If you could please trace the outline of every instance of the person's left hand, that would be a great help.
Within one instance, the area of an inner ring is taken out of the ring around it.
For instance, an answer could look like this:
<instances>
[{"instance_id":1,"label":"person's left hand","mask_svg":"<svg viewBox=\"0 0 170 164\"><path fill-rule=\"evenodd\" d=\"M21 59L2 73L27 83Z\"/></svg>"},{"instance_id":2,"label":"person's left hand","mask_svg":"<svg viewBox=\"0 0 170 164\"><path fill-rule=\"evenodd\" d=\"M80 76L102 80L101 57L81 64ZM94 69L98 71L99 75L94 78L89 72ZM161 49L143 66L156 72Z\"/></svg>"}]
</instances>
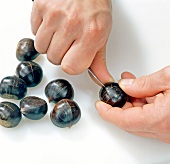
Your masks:
<instances>
[{"instance_id":1,"label":"person's left hand","mask_svg":"<svg viewBox=\"0 0 170 164\"><path fill-rule=\"evenodd\" d=\"M130 96L130 101L125 104L123 108L113 107L100 101L96 102L96 107L101 117L105 120L113 124L115 124L121 128L129 132L140 136L159 139L164 142L170 143L170 66L167 66L159 71L147 76L144 76L140 78L136 78L133 74L126 72L122 73L122 78L119 82L119 86Z\"/></svg>"}]
</instances>

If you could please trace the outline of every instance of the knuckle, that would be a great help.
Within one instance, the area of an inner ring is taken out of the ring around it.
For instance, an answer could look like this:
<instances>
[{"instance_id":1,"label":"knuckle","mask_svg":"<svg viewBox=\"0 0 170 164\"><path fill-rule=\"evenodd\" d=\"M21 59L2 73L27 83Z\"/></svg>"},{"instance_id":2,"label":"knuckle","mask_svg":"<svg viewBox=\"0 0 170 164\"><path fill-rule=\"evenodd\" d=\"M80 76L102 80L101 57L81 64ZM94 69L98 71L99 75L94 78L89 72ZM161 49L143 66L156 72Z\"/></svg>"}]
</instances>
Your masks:
<instances>
[{"instance_id":1,"label":"knuckle","mask_svg":"<svg viewBox=\"0 0 170 164\"><path fill-rule=\"evenodd\" d=\"M162 69L163 73L163 76L167 79L168 78L169 80L170 76L170 65L167 66Z\"/></svg>"},{"instance_id":2,"label":"knuckle","mask_svg":"<svg viewBox=\"0 0 170 164\"><path fill-rule=\"evenodd\" d=\"M159 130L158 130L160 134L165 135L169 134L170 132L170 127L169 122L165 121L162 121L162 122L159 127Z\"/></svg>"},{"instance_id":3,"label":"knuckle","mask_svg":"<svg viewBox=\"0 0 170 164\"><path fill-rule=\"evenodd\" d=\"M75 35L76 37L81 29L82 19L80 19L78 12L77 14L75 13L69 13L68 12L67 17L65 20L65 25L64 23L65 29L65 33L68 37L70 34L73 36Z\"/></svg>"},{"instance_id":4,"label":"knuckle","mask_svg":"<svg viewBox=\"0 0 170 164\"><path fill-rule=\"evenodd\" d=\"M89 28L89 34L96 37L102 35L100 34L104 33L105 29L103 25L101 24L103 23L98 23L94 21L90 23Z\"/></svg>"},{"instance_id":5,"label":"knuckle","mask_svg":"<svg viewBox=\"0 0 170 164\"><path fill-rule=\"evenodd\" d=\"M61 60L57 59L56 59L54 54L48 53L47 56L47 60L51 63L55 65L60 65L61 64Z\"/></svg>"},{"instance_id":6,"label":"knuckle","mask_svg":"<svg viewBox=\"0 0 170 164\"><path fill-rule=\"evenodd\" d=\"M88 42L97 41L99 45L104 45L108 37L108 35L105 29L104 24L100 23L102 22L98 23L94 20L95 21L90 21L88 25L87 24L87 29L85 35L85 40Z\"/></svg>"},{"instance_id":7,"label":"knuckle","mask_svg":"<svg viewBox=\"0 0 170 164\"><path fill-rule=\"evenodd\" d=\"M46 53L46 50L44 46L43 47L41 43L40 45L40 43L35 41L35 48L39 53L44 54Z\"/></svg>"},{"instance_id":8,"label":"knuckle","mask_svg":"<svg viewBox=\"0 0 170 164\"><path fill-rule=\"evenodd\" d=\"M67 18L67 26L69 27L73 27L79 24L80 21L78 15L76 14L69 14Z\"/></svg>"},{"instance_id":9,"label":"knuckle","mask_svg":"<svg viewBox=\"0 0 170 164\"><path fill-rule=\"evenodd\" d=\"M99 34L102 35L109 35L110 31L111 33L112 25L112 19L110 16L109 18L105 16L100 16L100 20L97 16L95 17L92 18L94 19L90 19L89 22L89 28L92 34L93 33L97 35Z\"/></svg>"},{"instance_id":10,"label":"knuckle","mask_svg":"<svg viewBox=\"0 0 170 164\"><path fill-rule=\"evenodd\" d=\"M59 11L56 11L52 9L53 10L50 10L47 18L46 19L47 26L49 26L50 25L54 23L52 22L54 22L56 18L59 13Z\"/></svg>"},{"instance_id":11,"label":"knuckle","mask_svg":"<svg viewBox=\"0 0 170 164\"><path fill-rule=\"evenodd\" d=\"M140 80L139 82L138 80L140 88L143 89L147 88L148 84L149 86L149 81L147 76L142 76Z\"/></svg>"},{"instance_id":12,"label":"knuckle","mask_svg":"<svg viewBox=\"0 0 170 164\"><path fill-rule=\"evenodd\" d=\"M170 65L165 67L161 70L160 79L160 83L159 81L160 84L163 88L163 90L166 90L170 88L170 80L169 82L170 76Z\"/></svg>"},{"instance_id":13,"label":"knuckle","mask_svg":"<svg viewBox=\"0 0 170 164\"><path fill-rule=\"evenodd\" d=\"M57 5L51 5L48 7L48 11L47 14L49 15L46 15L46 21L47 25L55 24L54 23L54 22L63 20L63 18L64 18L66 14L65 11L64 11L59 8L55 6Z\"/></svg>"},{"instance_id":14,"label":"knuckle","mask_svg":"<svg viewBox=\"0 0 170 164\"><path fill-rule=\"evenodd\" d=\"M40 0L36 0L34 3L36 4L36 9L41 12L42 11L44 10L45 6L46 6L45 1Z\"/></svg>"}]
</instances>

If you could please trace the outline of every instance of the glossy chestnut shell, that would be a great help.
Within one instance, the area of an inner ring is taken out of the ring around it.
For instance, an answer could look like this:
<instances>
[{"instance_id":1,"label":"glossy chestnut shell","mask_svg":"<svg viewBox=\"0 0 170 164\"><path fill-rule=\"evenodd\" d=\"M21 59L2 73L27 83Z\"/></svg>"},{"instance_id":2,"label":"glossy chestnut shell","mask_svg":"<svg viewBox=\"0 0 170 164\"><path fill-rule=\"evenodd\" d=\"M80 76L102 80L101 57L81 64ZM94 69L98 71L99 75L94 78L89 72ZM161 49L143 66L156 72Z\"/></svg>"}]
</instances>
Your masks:
<instances>
[{"instance_id":1,"label":"glossy chestnut shell","mask_svg":"<svg viewBox=\"0 0 170 164\"><path fill-rule=\"evenodd\" d=\"M24 98L20 101L20 106L21 112L25 117L30 119L33 120L38 120L44 117L47 112L48 108L46 101L44 99L34 96L28 96Z\"/></svg>"},{"instance_id":2,"label":"glossy chestnut shell","mask_svg":"<svg viewBox=\"0 0 170 164\"><path fill-rule=\"evenodd\" d=\"M73 100L74 96L74 91L72 86L67 80L63 79L55 79L57 80L53 80L46 85L45 90L45 94L49 101L50 102L56 103L62 99L68 99Z\"/></svg>"},{"instance_id":3,"label":"glossy chestnut shell","mask_svg":"<svg viewBox=\"0 0 170 164\"><path fill-rule=\"evenodd\" d=\"M22 118L22 113L21 115L20 109L17 105L11 102L3 101L5 102L1 102L0 105L0 125L4 126L2 127L11 128L16 127L20 122Z\"/></svg>"},{"instance_id":4,"label":"glossy chestnut shell","mask_svg":"<svg viewBox=\"0 0 170 164\"><path fill-rule=\"evenodd\" d=\"M16 69L16 75L20 78L26 82L28 88L29 87L34 87L38 85L41 81L43 77L43 71L40 65L35 62L31 61L24 61L19 63Z\"/></svg>"},{"instance_id":5,"label":"glossy chestnut shell","mask_svg":"<svg viewBox=\"0 0 170 164\"><path fill-rule=\"evenodd\" d=\"M51 110L50 116L52 123L58 127L63 128L68 127L72 127L70 126L74 125L80 120L81 116L81 112L79 107L76 102L73 101L68 99L65 99L61 100L57 103L52 111Z\"/></svg>"},{"instance_id":6,"label":"glossy chestnut shell","mask_svg":"<svg viewBox=\"0 0 170 164\"><path fill-rule=\"evenodd\" d=\"M20 40L17 45L16 52L16 56L19 61L31 61L35 59L39 56L39 52L37 52L34 46L34 40L30 38L24 38Z\"/></svg>"},{"instance_id":7,"label":"glossy chestnut shell","mask_svg":"<svg viewBox=\"0 0 170 164\"><path fill-rule=\"evenodd\" d=\"M19 100L23 98L27 93L27 86L25 82L26 81L24 81L16 76L16 75L12 76L8 76L2 79L0 85L0 97L7 99L14 99Z\"/></svg>"},{"instance_id":8,"label":"glossy chestnut shell","mask_svg":"<svg viewBox=\"0 0 170 164\"><path fill-rule=\"evenodd\" d=\"M107 83L106 82L105 87L102 87L99 92L99 94L100 100L114 107L123 107L126 102L128 97L126 93L119 87L118 83L113 82L111 83Z\"/></svg>"}]
</instances>

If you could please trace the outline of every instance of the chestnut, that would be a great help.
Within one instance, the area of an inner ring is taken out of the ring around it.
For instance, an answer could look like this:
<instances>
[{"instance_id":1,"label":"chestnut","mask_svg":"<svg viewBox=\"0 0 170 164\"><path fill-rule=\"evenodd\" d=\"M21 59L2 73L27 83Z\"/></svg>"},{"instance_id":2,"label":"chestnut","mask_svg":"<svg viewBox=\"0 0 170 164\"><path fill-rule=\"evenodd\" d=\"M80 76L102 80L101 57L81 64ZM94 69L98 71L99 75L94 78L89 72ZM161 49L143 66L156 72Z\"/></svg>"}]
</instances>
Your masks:
<instances>
[{"instance_id":1,"label":"chestnut","mask_svg":"<svg viewBox=\"0 0 170 164\"><path fill-rule=\"evenodd\" d=\"M45 90L45 94L49 101L50 102L56 103L62 99L68 99L73 100L74 96L74 91L72 86L67 80L63 79L57 79L53 80L46 85Z\"/></svg>"},{"instance_id":2,"label":"chestnut","mask_svg":"<svg viewBox=\"0 0 170 164\"><path fill-rule=\"evenodd\" d=\"M51 111L50 116L52 123L56 126L62 128L69 127L69 128L73 125L74 125L79 121L81 117L81 113L80 109L78 105L75 101L67 99L63 99L61 100L57 103L56 104L53 110Z\"/></svg>"},{"instance_id":3,"label":"chestnut","mask_svg":"<svg viewBox=\"0 0 170 164\"><path fill-rule=\"evenodd\" d=\"M38 85L41 81L43 77L43 71L41 67L38 63L31 61L24 61L19 63L16 69L16 74L17 76L25 81L27 85L27 87L34 87Z\"/></svg>"},{"instance_id":4,"label":"chestnut","mask_svg":"<svg viewBox=\"0 0 170 164\"><path fill-rule=\"evenodd\" d=\"M17 126L20 122L22 118L22 113L21 115L20 109L17 105L11 102L3 101L5 102L1 102L0 105L0 125L7 128L12 128Z\"/></svg>"},{"instance_id":5,"label":"chestnut","mask_svg":"<svg viewBox=\"0 0 170 164\"><path fill-rule=\"evenodd\" d=\"M128 97L126 93L119 87L118 83L114 82L110 82L112 83L107 83L103 86L102 87L99 92L99 96L100 100L114 107L123 107L126 102Z\"/></svg>"},{"instance_id":6,"label":"chestnut","mask_svg":"<svg viewBox=\"0 0 170 164\"><path fill-rule=\"evenodd\" d=\"M24 98L20 101L20 105L21 113L27 118L33 120L38 120L44 117L47 112L48 107L46 101L41 98L34 96L28 96Z\"/></svg>"},{"instance_id":7,"label":"chestnut","mask_svg":"<svg viewBox=\"0 0 170 164\"><path fill-rule=\"evenodd\" d=\"M34 46L34 40L30 38L24 38L20 40L17 45L16 52L16 56L19 61L31 61L37 58L38 57L40 53L36 51L36 50Z\"/></svg>"},{"instance_id":8,"label":"chestnut","mask_svg":"<svg viewBox=\"0 0 170 164\"><path fill-rule=\"evenodd\" d=\"M27 93L27 86L25 82L26 81L24 81L16 76L16 75L12 76L8 76L3 78L0 83L0 97L8 99L14 99L19 100L23 98Z\"/></svg>"}]
</instances>

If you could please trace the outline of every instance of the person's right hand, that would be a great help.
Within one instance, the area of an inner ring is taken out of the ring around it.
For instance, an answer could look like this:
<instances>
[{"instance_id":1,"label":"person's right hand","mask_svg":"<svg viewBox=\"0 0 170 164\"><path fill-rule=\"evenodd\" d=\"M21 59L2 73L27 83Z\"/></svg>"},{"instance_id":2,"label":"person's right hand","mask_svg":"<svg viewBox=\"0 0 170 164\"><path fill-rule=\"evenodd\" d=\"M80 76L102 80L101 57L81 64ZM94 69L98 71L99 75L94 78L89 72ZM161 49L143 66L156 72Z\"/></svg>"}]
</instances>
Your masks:
<instances>
[{"instance_id":1,"label":"person's right hand","mask_svg":"<svg viewBox=\"0 0 170 164\"><path fill-rule=\"evenodd\" d=\"M139 77L141 78L136 78L133 74L126 72L122 73L122 78L119 82L119 86L131 97L130 101L125 104L123 108L113 107L100 101L96 102L96 107L101 117L105 120L113 124L115 124L121 128L129 132L140 136L158 139L165 142L170 143L170 66L167 66L159 71L147 76Z\"/></svg>"},{"instance_id":2,"label":"person's right hand","mask_svg":"<svg viewBox=\"0 0 170 164\"><path fill-rule=\"evenodd\" d=\"M47 54L47 57L50 62L56 65L60 65L65 72L69 74L79 74L86 70L86 69L90 67L100 79L104 83L112 80L112 78L108 71L106 67L106 44L112 28L112 9L111 0L34 0L31 17L31 23L32 31L35 36L35 47L37 51L43 54Z\"/></svg>"}]
</instances>

